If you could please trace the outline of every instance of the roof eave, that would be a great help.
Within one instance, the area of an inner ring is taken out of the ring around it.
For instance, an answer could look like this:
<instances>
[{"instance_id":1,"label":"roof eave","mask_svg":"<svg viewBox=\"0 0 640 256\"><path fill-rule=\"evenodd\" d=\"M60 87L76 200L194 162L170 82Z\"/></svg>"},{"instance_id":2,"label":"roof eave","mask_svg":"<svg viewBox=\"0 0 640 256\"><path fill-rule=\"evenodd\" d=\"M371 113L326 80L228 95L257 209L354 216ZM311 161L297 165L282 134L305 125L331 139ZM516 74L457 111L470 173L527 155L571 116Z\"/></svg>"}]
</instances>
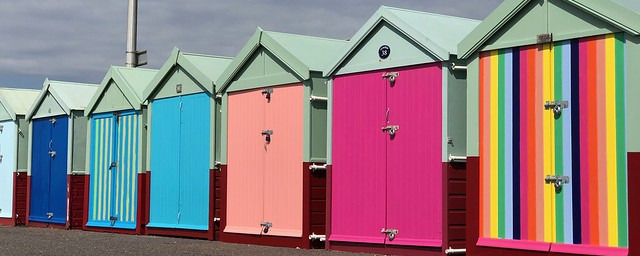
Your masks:
<instances>
[{"instance_id":1,"label":"roof eave","mask_svg":"<svg viewBox=\"0 0 640 256\"><path fill-rule=\"evenodd\" d=\"M178 57L180 51L178 48L174 48L171 54L160 70L156 74L143 91L143 98L140 100L143 102L147 102L155 91L164 78L165 78L174 66L177 65Z\"/></svg>"}]
</instances>

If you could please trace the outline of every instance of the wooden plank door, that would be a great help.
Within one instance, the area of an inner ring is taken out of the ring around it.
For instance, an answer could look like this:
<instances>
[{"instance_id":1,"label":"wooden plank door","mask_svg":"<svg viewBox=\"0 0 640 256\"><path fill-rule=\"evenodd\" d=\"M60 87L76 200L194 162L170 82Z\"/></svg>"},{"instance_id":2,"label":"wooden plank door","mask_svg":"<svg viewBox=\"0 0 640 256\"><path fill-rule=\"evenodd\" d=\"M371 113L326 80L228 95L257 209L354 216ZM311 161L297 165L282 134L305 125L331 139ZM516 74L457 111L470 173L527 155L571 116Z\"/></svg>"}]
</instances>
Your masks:
<instances>
[{"instance_id":1,"label":"wooden plank door","mask_svg":"<svg viewBox=\"0 0 640 256\"><path fill-rule=\"evenodd\" d=\"M269 88L273 90L269 100L265 101L265 113L263 129L274 132L270 137L270 142L265 143L264 178L264 207L263 222L269 222L273 225L265 235L271 235L297 237L302 237L303 199L303 155L303 87L301 83L292 85Z\"/></svg>"},{"instance_id":2,"label":"wooden plank door","mask_svg":"<svg viewBox=\"0 0 640 256\"><path fill-rule=\"evenodd\" d=\"M54 117L55 121L51 124L51 150L56 153L51 157L49 193L49 212L53 215L48 222L60 224L65 224L67 219L67 172L68 160L67 156L70 152L68 147L69 121L69 116L60 116Z\"/></svg>"},{"instance_id":3,"label":"wooden plank door","mask_svg":"<svg viewBox=\"0 0 640 256\"><path fill-rule=\"evenodd\" d=\"M209 195L210 123L210 108L211 98L205 92L196 94L181 96L180 139L180 150L179 157L180 161L179 194L179 219L178 223L180 228L199 230L207 230L209 219Z\"/></svg>"},{"instance_id":4,"label":"wooden plank door","mask_svg":"<svg viewBox=\"0 0 640 256\"><path fill-rule=\"evenodd\" d=\"M265 96L261 94L261 89L229 93L228 100L228 108L227 179L227 218L224 232L250 234L261 234L260 224L263 218L264 164L265 146L265 138L261 133L264 128L265 120L264 121Z\"/></svg>"},{"instance_id":5,"label":"wooden plank door","mask_svg":"<svg viewBox=\"0 0 640 256\"><path fill-rule=\"evenodd\" d=\"M116 167L111 170L114 174L112 198L113 205L111 215L117 220L113 223L113 228L136 229L137 196L137 186L138 164L139 158L138 154L139 142L139 115L133 111L128 112L120 113L116 118L118 119L116 133L116 141L113 145L117 148L114 152L116 160Z\"/></svg>"},{"instance_id":6,"label":"wooden plank door","mask_svg":"<svg viewBox=\"0 0 640 256\"><path fill-rule=\"evenodd\" d=\"M441 246L442 242L442 120L442 74L441 63L431 64L390 70L391 75L397 72L398 76L392 83L389 79L385 79L387 90L387 119L384 126L398 126L398 131L384 133L387 145L386 182L386 224L383 229L397 230L398 234L387 236L386 244L420 246Z\"/></svg>"},{"instance_id":7,"label":"wooden plank door","mask_svg":"<svg viewBox=\"0 0 640 256\"><path fill-rule=\"evenodd\" d=\"M112 197L110 190L113 179L110 164L115 161L114 154L115 116L111 113L106 114L94 115L91 121L92 132L90 140L91 144L90 185L88 222L87 226L107 227L111 226L109 219L111 215L111 209L108 204Z\"/></svg>"},{"instance_id":8,"label":"wooden plank door","mask_svg":"<svg viewBox=\"0 0 640 256\"><path fill-rule=\"evenodd\" d=\"M14 195L13 191L14 187L14 174L16 166L16 140L17 128L14 121L13 120L0 122L0 127L3 127L0 131L0 218L11 218L13 213L13 207Z\"/></svg>"},{"instance_id":9,"label":"wooden plank door","mask_svg":"<svg viewBox=\"0 0 640 256\"><path fill-rule=\"evenodd\" d=\"M386 135L381 131L381 127L385 125L386 99L386 83L382 80L380 72L367 72L336 77L333 82L332 151L332 169L331 228L330 241L361 242L383 244L386 238L380 231L385 225L385 203L386 142Z\"/></svg>"},{"instance_id":10,"label":"wooden plank door","mask_svg":"<svg viewBox=\"0 0 640 256\"><path fill-rule=\"evenodd\" d=\"M171 98L155 100L152 104L151 133L151 139L150 143L151 147L150 186L150 210L149 223L147 226L159 228L176 228L178 221L179 187L179 170L180 124L180 97L173 97Z\"/></svg>"},{"instance_id":11,"label":"wooden plank door","mask_svg":"<svg viewBox=\"0 0 640 256\"><path fill-rule=\"evenodd\" d=\"M29 220L32 221L45 222L49 220L47 214L49 211L49 180L51 160L49 145L51 141L51 124L49 120L45 118L40 119L36 119L32 121L33 136L31 149L32 153L31 169L30 200Z\"/></svg>"}]
</instances>

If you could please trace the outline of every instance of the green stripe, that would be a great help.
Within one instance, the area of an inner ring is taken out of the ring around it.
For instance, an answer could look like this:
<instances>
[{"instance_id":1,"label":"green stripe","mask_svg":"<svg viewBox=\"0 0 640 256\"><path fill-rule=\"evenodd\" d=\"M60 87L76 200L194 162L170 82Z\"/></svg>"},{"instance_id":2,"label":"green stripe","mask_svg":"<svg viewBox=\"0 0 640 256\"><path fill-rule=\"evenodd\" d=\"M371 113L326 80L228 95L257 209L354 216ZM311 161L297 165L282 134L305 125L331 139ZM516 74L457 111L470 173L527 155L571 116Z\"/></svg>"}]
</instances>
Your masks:
<instances>
[{"instance_id":1,"label":"green stripe","mask_svg":"<svg viewBox=\"0 0 640 256\"><path fill-rule=\"evenodd\" d=\"M556 44L554 47L554 99L557 101L562 101L563 99L562 91L563 87L563 51L562 44ZM555 154L555 175L563 175L563 120L562 116L555 117ZM556 242L564 243L564 194L562 190L556 195L556 205L555 209L556 219L553 224L556 226Z\"/></svg>"},{"instance_id":2,"label":"green stripe","mask_svg":"<svg viewBox=\"0 0 640 256\"><path fill-rule=\"evenodd\" d=\"M505 238L505 173L505 126L505 95L505 59L504 50L499 51L498 76L498 154L498 221L498 236L501 238Z\"/></svg>"},{"instance_id":3,"label":"green stripe","mask_svg":"<svg viewBox=\"0 0 640 256\"><path fill-rule=\"evenodd\" d=\"M616 134L617 168L618 219L619 247L628 247L628 230L627 197L627 179L626 152L625 109L625 75L624 34L618 33L615 37L615 61L616 67L615 71L616 85Z\"/></svg>"}]
</instances>

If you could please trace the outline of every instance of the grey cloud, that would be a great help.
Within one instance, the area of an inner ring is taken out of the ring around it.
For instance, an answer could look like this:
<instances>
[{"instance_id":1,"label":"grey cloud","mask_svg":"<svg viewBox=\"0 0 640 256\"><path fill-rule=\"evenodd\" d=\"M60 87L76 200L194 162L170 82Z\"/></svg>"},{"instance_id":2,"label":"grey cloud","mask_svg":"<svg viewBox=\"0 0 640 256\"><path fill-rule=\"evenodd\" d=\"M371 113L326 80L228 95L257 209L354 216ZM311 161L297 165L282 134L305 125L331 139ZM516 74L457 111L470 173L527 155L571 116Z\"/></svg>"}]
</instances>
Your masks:
<instances>
[{"instance_id":1,"label":"grey cloud","mask_svg":"<svg viewBox=\"0 0 640 256\"><path fill-rule=\"evenodd\" d=\"M190 0L186 1L158 0L139 0L139 24L138 49L149 49L149 68L160 68L175 45L185 51L228 56L234 56L241 48L258 26L268 30L296 33L343 39L349 39L380 5L385 5L480 19L485 17L503 0L326 0L320 1L298 0ZM0 85L20 87L39 88L45 78L94 83L99 83L110 65L122 65L124 61L127 5L126 0L88 1L83 0L24 0L20 1L1 1L0 6Z\"/></svg>"}]
</instances>

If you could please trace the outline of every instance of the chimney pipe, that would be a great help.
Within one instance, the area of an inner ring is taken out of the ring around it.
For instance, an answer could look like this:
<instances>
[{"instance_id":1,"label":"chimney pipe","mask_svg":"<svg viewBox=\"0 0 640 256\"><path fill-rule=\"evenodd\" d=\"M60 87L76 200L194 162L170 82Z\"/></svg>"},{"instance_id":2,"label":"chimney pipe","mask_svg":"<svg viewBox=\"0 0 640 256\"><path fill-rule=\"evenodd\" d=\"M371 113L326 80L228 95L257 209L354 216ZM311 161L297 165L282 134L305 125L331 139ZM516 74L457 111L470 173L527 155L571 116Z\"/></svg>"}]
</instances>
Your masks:
<instances>
[{"instance_id":1,"label":"chimney pipe","mask_svg":"<svg viewBox=\"0 0 640 256\"><path fill-rule=\"evenodd\" d=\"M136 50L137 40L137 14L138 0L129 0L128 9L128 16L127 39L126 58L125 67L137 67L138 65L137 48Z\"/></svg>"}]
</instances>

